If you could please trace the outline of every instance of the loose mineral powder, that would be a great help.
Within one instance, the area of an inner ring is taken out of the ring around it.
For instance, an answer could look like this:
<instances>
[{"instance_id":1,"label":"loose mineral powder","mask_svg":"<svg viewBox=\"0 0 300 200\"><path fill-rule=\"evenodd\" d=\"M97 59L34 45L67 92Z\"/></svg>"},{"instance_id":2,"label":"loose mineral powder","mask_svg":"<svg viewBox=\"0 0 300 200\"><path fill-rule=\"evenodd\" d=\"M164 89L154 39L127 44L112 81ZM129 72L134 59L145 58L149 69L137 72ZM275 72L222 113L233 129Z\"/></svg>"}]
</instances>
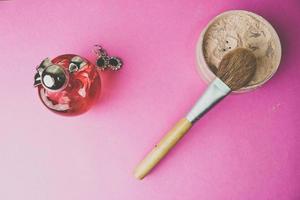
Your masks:
<instances>
[{"instance_id":1,"label":"loose mineral powder","mask_svg":"<svg viewBox=\"0 0 300 200\"><path fill-rule=\"evenodd\" d=\"M197 58L201 74L202 74L207 81L211 81L214 77L220 62L226 53L238 47L247 48L253 52L257 59L257 68L253 79L244 87L238 91L246 91L250 89L253 89L261 85L271 78L276 71L279 65L281 56L281 45L277 34L271 25L263 18L253 13L246 11L236 10L238 11L230 11L223 13L212 20L201 34L197 47Z\"/></svg>"}]
</instances>

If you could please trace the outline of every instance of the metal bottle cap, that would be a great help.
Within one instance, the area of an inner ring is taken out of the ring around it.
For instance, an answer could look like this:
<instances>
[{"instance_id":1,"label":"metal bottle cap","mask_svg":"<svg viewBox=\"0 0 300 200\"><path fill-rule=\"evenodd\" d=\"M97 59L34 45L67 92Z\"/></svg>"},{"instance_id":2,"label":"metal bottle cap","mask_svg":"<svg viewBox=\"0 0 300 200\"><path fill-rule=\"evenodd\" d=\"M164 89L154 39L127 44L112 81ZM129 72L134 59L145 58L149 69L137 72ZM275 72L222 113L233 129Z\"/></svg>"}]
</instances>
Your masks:
<instances>
[{"instance_id":1,"label":"metal bottle cap","mask_svg":"<svg viewBox=\"0 0 300 200\"><path fill-rule=\"evenodd\" d=\"M42 62L37 68L37 72L34 79L34 86L37 86L41 84L43 85L43 87L51 91L58 91L63 89L66 87L69 77L68 73L66 73L64 69L60 66L52 63L49 58L45 58Z\"/></svg>"},{"instance_id":2,"label":"metal bottle cap","mask_svg":"<svg viewBox=\"0 0 300 200\"><path fill-rule=\"evenodd\" d=\"M41 78L41 82L43 86L50 90L55 90L55 91L63 89L65 87L68 77L67 79L67 75L65 72L63 68L57 65L52 65L48 67L42 72Z\"/></svg>"}]
</instances>

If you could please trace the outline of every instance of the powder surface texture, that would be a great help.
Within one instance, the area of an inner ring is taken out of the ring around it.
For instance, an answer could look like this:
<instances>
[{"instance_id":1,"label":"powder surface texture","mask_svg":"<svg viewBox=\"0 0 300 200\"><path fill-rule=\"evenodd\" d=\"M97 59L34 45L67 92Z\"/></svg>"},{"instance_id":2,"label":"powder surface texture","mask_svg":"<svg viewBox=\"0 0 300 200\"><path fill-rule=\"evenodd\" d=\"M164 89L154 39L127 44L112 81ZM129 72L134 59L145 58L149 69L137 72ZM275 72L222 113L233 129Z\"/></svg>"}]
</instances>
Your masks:
<instances>
[{"instance_id":1,"label":"powder surface texture","mask_svg":"<svg viewBox=\"0 0 300 200\"><path fill-rule=\"evenodd\" d=\"M220 62L225 53L235 48L240 47L246 48L251 50L257 58L257 68L253 78L246 87L260 84L269 78L277 69L280 59L281 53L278 39L274 35L274 31L271 31L269 26L263 22L260 18L256 17L245 12L236 12L234 13L229 13L217 18L208 28L203 39L203 51L206 62L212 71L215 73Z\"/></svg>"}]
</instances>

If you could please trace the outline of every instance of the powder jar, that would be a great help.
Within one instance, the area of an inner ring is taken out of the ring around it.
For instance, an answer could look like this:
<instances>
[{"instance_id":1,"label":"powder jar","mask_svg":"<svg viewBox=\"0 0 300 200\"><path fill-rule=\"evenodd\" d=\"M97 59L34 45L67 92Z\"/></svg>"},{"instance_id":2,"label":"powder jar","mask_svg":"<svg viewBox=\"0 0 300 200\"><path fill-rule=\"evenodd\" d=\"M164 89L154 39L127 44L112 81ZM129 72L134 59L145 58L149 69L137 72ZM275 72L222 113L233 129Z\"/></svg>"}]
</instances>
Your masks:
<instances>
[{"instance_id":1,"label":"powder jar","mask_svg":"<svg viewBox=\"0 0 300 200\"><path fill-rule=\"evenodd\" d=\"M200 35L196 48L197 69L202 78L208 83L214 79L219 63L227 52L239 47L245 48L251 50L257 58L257 68L253 79L245 87L233 92L243 92L255 89L269 80L277 70L281 59L281 46L279 38L276 32L269 22L260 16L254 13L242 10L235 10L222 13L211 20Z\"/></svg>"}]
</instances>

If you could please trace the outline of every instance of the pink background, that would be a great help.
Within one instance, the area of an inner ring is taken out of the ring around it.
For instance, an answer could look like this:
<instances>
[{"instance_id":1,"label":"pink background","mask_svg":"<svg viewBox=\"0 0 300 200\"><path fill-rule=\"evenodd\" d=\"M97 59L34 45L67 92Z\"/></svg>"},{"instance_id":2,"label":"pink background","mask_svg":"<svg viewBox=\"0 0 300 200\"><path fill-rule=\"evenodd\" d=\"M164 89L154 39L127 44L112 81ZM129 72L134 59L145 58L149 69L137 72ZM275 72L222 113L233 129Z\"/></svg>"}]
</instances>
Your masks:
<instances>
[{"instance_id":1,"label":"pink background","mask_svg":"<svg viewBox=\"0 0 300 200\"><path fill-rule=\"evenodd\" d=\"M300 0L254 0L248 1L232 0L228 1L214 0L180 0L150 1L128 0L70 0L66 1L56 0L46 1L38 0L0 1L0 34L1 82L0 171L0 200L7 200L139 200L194 200L198 199L217 200L293 200L300 199L300 122L299 104L300 74ZM198 36L209 20L221 12L230 9L244 9L255 12L263 16L272 23L280 36L283 48L283 56L279 71L266 85L250 93L229 96L204 117L153 172L142 181L135 180L131 174L137 163L177 120L183 116L206 87L196 71L195 47ZM117 73L102 73L103 83L102 96L94 107L87 113L78 117L68 118L53 114L45 109L38 98L36 90L32 85L36 66L46 56L52 57L66 53L74 53L85 56L94 62L95 58L91 52L92 44L101 43L112 54L123 58L125 65L123 70Z\"/></svg>"}]
</instances>

